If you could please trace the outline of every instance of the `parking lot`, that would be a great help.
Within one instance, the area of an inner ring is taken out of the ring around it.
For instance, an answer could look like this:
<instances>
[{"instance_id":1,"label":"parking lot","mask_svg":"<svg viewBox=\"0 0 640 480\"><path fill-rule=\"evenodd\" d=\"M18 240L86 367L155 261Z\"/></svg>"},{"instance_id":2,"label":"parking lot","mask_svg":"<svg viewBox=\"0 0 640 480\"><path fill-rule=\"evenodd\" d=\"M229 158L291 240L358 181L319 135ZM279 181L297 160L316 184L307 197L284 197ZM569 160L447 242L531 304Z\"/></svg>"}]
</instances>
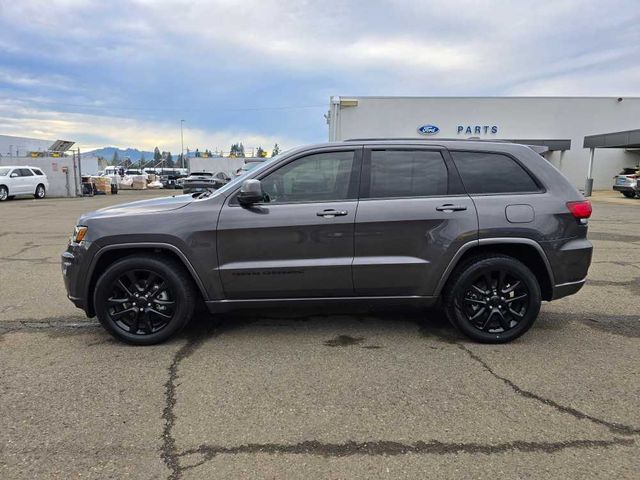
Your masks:
<instances>
[{"instance_id":1,"label":"parking lot","mask_svg":"<svg viewBox=\"0 0 640 480\"><path fill-rule=\"evenodd\" d=\"M213 319L202 314L175 340L153 347L132 347L117 342L66 299L58 261L78 216L86 211L168 192L128 192L113 196L71 199L15 200L0 204L0 478L374 478L637 478L640 461L640 200L596 195L589 236L596 247L588 283L577 295L543 306L539 320L529 333L509 345L482 345L469 342L454 331L438 312L391 311L352 315L294 311L228 315Z\"/></svg>"}]
</instances>

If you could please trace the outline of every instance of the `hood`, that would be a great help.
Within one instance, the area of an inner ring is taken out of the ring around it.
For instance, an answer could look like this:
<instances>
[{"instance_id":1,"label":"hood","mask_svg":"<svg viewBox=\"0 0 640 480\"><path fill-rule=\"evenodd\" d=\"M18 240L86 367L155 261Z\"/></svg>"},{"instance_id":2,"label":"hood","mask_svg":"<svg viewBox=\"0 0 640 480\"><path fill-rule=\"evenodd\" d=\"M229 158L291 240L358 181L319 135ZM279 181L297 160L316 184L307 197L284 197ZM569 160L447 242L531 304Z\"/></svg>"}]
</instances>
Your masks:
<instances>
[{"instance_id":1,"label":"hood","mask_svg":"<svg viewBox=\"0 0 640 480\"><path fill-rule=\"evenodd\" d=\"M127 203L101 209L82 216L80 222L84 219L128 215L135 215L162 212L179 209L189 204L194 200L192 195L181 195L157 198Z\"/></svg>"}]
</instances>

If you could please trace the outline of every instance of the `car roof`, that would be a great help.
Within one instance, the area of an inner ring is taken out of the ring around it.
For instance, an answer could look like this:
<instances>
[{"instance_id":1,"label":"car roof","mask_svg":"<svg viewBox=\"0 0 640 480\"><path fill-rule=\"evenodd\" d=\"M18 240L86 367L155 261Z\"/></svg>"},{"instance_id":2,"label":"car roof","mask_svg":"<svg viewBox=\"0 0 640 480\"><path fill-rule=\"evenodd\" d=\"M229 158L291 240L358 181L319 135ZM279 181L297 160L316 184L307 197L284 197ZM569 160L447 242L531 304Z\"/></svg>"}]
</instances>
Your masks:
<instances>
[{"instance_id":1,"label":"car roof","mask_svg":"<svg viewBox=\"0 0 640 480\"><path fill-rule=\"evenodd\" d=\"M0 168L26 168L42 170L42 168L41 167L37 167L26 165L0 165Z\"/></svg>"},{"instance_id":2,"label":"car roof","mask_svg":"<svg viewBox=\"0 0 640 480\"><path fill-rule=\"evenodd\" d=\"M293 149L286 153L296 153L307 150L335 147L358 145L365 146L427 146L457 150L489 151L498 152L516 152L524 150L522 149L531 150L528 146L507 141L493 140L463 139L448 139L450 138L436 139L406 138L355 138L341 141L320 143L303 146Z\"/></svg>"}]
</instances>

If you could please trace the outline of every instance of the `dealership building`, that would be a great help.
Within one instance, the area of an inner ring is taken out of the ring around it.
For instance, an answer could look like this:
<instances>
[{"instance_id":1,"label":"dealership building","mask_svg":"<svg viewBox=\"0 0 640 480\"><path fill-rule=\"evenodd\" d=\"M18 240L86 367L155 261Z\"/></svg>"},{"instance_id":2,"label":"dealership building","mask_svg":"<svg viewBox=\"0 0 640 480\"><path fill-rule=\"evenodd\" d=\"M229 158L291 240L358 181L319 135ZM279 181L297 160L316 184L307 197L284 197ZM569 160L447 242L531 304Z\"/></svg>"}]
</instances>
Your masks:
<instances>
[{"instance_id":1,"label":"dealership building","mask_svg":"<svg viewBox=\"0 0 640 480\"><path fill-rule=\"evenodd\" d=\"M584 188L588 178L593 178L593 189L611 189L613 177L626 167L636 167L640 162L640 98L618 97L338 97L331 97L327 121L329 125L329 141L336 141L358 138L423 138L432 140L445 139L473 139L510 141L530 145L561 171L579 188Z\"/></svg>"}]
</instances>

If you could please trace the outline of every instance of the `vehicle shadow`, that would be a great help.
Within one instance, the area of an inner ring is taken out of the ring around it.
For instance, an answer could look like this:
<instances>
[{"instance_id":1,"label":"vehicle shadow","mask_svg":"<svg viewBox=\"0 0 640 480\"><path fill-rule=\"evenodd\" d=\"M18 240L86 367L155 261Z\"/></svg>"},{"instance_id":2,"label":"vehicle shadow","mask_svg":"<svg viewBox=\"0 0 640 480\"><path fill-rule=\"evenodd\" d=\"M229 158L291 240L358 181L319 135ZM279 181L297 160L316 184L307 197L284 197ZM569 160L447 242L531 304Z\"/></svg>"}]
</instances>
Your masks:
<instances>
[{"instance_id":1,"label":"vehicle shadow","mask_svg":"<svg viewBox=\"0 0 640 480\"><path fill-rule=\"evenodd\" d=\"M340 341L349 342L347 333L355 331L379 337L388 334L405 333L447 343L455 343L466 339L448 321L443 312L438 310L392 309L371 310L364 312L345 314L330 310L315 308L311 310L298 308L290 309L249 310L213 315L203 312L198 312L181 334L182 338L205 340L217 336L245 330L254 333L265 328L295 331L294 335L304 336L305 332L316 331L336 336L336 346L340 346Z\"/></svg>"}]
</instances>

